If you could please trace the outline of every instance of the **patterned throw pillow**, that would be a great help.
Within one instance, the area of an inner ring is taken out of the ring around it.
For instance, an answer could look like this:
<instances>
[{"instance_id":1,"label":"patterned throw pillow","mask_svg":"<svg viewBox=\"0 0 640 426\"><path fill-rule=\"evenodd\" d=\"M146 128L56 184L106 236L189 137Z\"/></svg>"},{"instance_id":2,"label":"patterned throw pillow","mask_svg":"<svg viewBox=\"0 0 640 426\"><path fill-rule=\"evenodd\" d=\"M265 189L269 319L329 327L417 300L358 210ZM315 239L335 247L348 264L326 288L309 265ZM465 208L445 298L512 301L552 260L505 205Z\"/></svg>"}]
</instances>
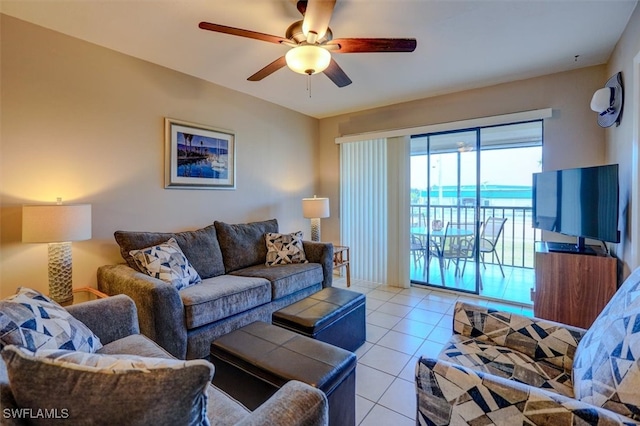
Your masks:
<instances>
[{"instance_id":1,"label":"patterned throw pillow","mask_svg":"<svg viewBox=\"0 0 640 426\"><path fill-rule=\"evenodd\" d=\"M201 282L201 278L195 269L191 265L174 238L170 238L167 242L154 246L138 250L131 250L130 254L138 265L141 270L145 272L150 276L172 284L178 290Z\"/></svg>"},{"instance_id":2,"label":"patterned throw pillow","mask_svg":"<svg viewBox=\"0 0 640 426\"><path fill-rule=\"evenodd\" d=\"M304 250L302 241L303 233L300 231L290 234L266 233L265 236L267 250L266 265L271 266L280 264L303 263L308 263Z\"/></svg>"},{"instance_id":3,"label":"patterned throw pillow","mask_svg":"<svg viewBox=\"0 0 640 426\"><path fill-rule=\"evenodd\" d=\"M16 345L33 351L44 348L49 349L66 349L87 352L94 352L102 347L100 340L88 327L74 317L65 309L44 295L36 291L22 286L15 295L0 301L0 346L9 345Z\"/></svg>"},{"instance_id":4,"label":"patterned throw pillow","mask_svg":"<svg viewBox=\"0 0 640 426\"><path fill-rule=\"evenodd\" d=\"M182 360L116 355L85 354L72 351L39 351L35 353L8 345L2 352L11 386L11 391L18 407L22 409L30 409L34 412L45 409L65 419L63 424L124 424L128 425L175 424L206 426L210 424L207 415L208 392L213 373L213 365L204 360ZM37 419L33 424L51 424Z\"/></svg>"},{"instance_id":5,"label":"patterned throw pillow","mask_svg":"<svg viewBox=\"0 0 640 426\"><path fill-rule=\"evenodd\" d=\"M181 360L170 358L147 357L127 354L111 354L89 353L69 350L53 349L41 349L34 352L21 348L22 353L40 358L49 360L64 367L77 367L86 371L99 371L110 374L118 374L129 371L141 371L148 372L160 368L170 368L177 369L182 368L187 365L185 360Z\"/></svg>"}]
</instances>

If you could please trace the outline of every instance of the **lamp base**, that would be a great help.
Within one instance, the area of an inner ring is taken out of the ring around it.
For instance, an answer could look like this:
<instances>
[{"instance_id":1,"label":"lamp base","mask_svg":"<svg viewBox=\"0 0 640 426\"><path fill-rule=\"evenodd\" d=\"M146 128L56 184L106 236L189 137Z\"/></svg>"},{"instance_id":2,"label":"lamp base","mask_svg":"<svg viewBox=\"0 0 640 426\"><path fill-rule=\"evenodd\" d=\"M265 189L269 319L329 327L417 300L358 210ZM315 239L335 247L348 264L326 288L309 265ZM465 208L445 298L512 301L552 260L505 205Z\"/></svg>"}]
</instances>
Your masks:
<instances>
[{"instance_id":1,"label":"lamp base","mask_svg":"<svg viewBox=\"0 0 640 426\"><path fill-rule=\"evenodd\" d=\"M320 218L312 218L311 221L311 240L315 242L319 242L320 240L321 229L320 224Z\"/></svg>"},{"instance_id":2,"label":"lamp base","mask_svg":"<svg viewBox=\"0 0 640 426\"><path fill-rule=\"evenodd\" d=\"M49 261L48 265L49 287L49 294L51 299L61 304L73 300L72 271L72 254L70 241L60 243L50 243L48 246L48 253Z\"/></svg>"}]
</instances>

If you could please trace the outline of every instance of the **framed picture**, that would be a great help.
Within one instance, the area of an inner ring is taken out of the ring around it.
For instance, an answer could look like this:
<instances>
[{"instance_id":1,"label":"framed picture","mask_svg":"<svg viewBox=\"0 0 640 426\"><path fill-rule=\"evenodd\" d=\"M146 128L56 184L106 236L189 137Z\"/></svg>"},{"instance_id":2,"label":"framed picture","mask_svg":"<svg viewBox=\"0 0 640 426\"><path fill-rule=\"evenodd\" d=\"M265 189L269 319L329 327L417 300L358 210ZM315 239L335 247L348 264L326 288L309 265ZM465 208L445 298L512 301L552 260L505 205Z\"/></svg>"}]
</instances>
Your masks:
<instances>
[{"instance_id":1,"label":"framed picture","mask_svg":"<svg viewBox=\"0 0 640 426\"><path fill-rule=\"evenodd\" d=\"M235 136L233 132L188 122L165 118L165 188L218 189L235 189L236 158L235 153Z\"/></svg>"}]
</instances>

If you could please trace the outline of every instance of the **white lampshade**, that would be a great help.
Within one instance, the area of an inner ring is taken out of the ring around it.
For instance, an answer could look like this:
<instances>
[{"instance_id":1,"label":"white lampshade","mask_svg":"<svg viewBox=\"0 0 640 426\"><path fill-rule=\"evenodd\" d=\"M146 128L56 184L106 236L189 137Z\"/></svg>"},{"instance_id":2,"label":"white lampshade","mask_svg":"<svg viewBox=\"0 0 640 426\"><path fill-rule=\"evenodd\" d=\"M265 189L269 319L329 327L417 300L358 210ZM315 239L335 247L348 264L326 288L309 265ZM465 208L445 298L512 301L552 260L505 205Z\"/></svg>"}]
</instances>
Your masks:
<instances>
[{"instance_id":1,"label":"white lampshade","mask_svg":"<svg viewBox=\"0 0 640 426\"><path fill-rule=\"evenodd\" d=\"M320 227L320 218L326 218L330 216L329 199L327 198L317 198L315 195L314 198L306 198L302 199L303 215L306 218L311 219L311 241L320 241L320 236L321 232Z\"/></svg>"},{"instance_id":2,"label":"white lampshade","mask_svg":"<svg viewBox=\"0 0 640 426\"><path fill-rule=\"evenodd\" d=\"M331 60L331 56L330 52L320 47L313 45L303 45L292 48L285 55L286 62L289 68L297 73L309 75L324 71L329 65Z\"/></svg>"},{"instance_id":3,"label":"white lampshade","mask_svg":"<svg viewBox=\"0 0 640 426\"><path fill-rule=\"evenodd\" d=\"M313 198L304 198L302 201L303 213L303 217L310 219L317 218L326 218L330 216L329 198L319 198L315 197Z\"/></svg>"},{"instance_id":4,"label":"white lampshade","mask_svg":"<svg viewBox=\"0 0 640 426\"><path fill-rule=\"evenodd\" d=\"M49 295L56 302L63 304L73 301L72 267L72 260L71 241L87 240L91 238L91 205L87 204L73 205L54 204L56 205L24 205L22 211L22 241L26 243L48 243L48 253Z\"/></svg>"},{"instance_id":5,"label":"white lampshade","mask_svg":"<svg viewBox=\"0 0 640 426\"><path fill-rule=\"evenodd\" d=\"M26 243L50 243L87 240L91 238L91 204L67 205L55 205L24 205L22 211L22 241Z\"/></svg>"}]
</instances>

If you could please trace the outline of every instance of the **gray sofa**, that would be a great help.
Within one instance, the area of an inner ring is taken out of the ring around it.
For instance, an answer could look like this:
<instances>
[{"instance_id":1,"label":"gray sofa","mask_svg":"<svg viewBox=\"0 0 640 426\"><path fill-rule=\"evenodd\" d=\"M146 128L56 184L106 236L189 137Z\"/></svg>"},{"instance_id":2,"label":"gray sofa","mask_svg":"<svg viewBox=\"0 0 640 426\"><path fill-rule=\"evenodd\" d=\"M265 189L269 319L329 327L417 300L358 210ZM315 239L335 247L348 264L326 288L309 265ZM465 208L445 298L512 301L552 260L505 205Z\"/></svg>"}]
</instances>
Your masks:
<instances>
[{"instance_id":1,"label":"gray sofa","mask_svg":"<svg viewBox=\"0 0 640 426\"><path fill-rule=\"evenodd\" d=\"M320 390L301 382L289 381L262 405L252 412L211 384L207 388L207 417L211 425L262 425L266 424L291 425L328 425L328 407L326 397ZM127 296L119 295L113 297L74 305L66 308L72 315L81 321L100 338L104 346L96 353L111 355L120 354L159 358L172 358L169 354L155 343L139 333L137 312L134 302ZM69 415L51 422L58 424L116 424L110 421L114 416L127 413L129 409L139 409L139 407L120 406L121 413L99 413L104 402L102 398L93 399L87 394L73 402L61 395L63 406ZM0 424L13 425L32 424L25 420L38 411L19 412L11 410L22 408L17 406L9 384L5 363L0 356ZM48 386L54 393L59 387L60 383L39 383L35 376L32 380L35 387ZM160 424L175 424L170 407L161 407L170 411ZM134 389L131 398L135 399L135 393L150 393L150 389ZM126 424L141 424L129 417ZM175 389L156 390L171 394ZM40 423L50 424L46 420L39 419ZM96 402L96 407L91 406L91 401ZM153 387L155 383L148 383L149 388ZM57 407L42 407L51 410Z\"/></svg>"},{"instance_id":2,"label":"gray sofa","mask_svg":"<svg viewBox=\"0 0 640 426\"><path fill-rule=\"evenodd\" d=\"M97 273L99 290L109 295L126 294L135 301L138 311L141 332L159 344L176 358L191 359L208 357L212 340L254 321L270 322L273 312L300 300L332 284L333 244L304 241L303 246L308 263L296 263L272 266L265 266L266 254L265 233L278 233L278 220L271 220L242 224L229 224L218 222L199 230L176 233L131 232L119 231L114 234L126 264L101 266ZM167 241L174 237L186 257L202 279L201 283L178 290L171 284L143 273L130 255L130 251L147 247Z\"/></svg>"}]
</instances>

